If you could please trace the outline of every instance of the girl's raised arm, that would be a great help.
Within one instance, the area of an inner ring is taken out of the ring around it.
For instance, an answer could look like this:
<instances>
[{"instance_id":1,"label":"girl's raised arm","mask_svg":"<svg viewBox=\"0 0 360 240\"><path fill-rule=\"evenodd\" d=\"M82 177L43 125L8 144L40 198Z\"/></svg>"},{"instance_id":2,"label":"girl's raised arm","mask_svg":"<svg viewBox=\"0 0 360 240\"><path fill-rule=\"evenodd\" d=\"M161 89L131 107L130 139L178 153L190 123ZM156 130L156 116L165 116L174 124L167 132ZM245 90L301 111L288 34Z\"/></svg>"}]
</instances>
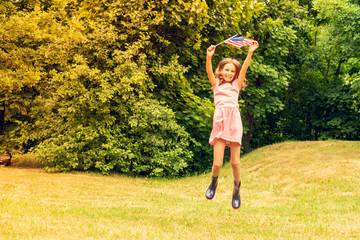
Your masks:
<instances>
[{"instance_id":1,"label":"girl's raised arm","mask_svg":"<svg viewBox=\"0 0 360 240\"><path fill-rule=\"evenodd\" d=\"M248 52L248 54L242 66L239 76L238 81L238 85L241 87L245 79L246 73L247 70L250 64L253 52L257 49L259 45L258 44L257 42L254 42L254 44L250 45Z\"/></svg>"},{"instance_id":2,"label":"girl's raised arm","mask_svg":"<svg viewBox=\"0 0 360 240\"><path fill-rule=\"evenodd\" d=\"M215 51L216 46L212 45L207 49L206 66L206 71L211 84L213 89L216 84L216 81L215 76L213 72L212 63L212 57Z\"/></svg>"}]
</instances>

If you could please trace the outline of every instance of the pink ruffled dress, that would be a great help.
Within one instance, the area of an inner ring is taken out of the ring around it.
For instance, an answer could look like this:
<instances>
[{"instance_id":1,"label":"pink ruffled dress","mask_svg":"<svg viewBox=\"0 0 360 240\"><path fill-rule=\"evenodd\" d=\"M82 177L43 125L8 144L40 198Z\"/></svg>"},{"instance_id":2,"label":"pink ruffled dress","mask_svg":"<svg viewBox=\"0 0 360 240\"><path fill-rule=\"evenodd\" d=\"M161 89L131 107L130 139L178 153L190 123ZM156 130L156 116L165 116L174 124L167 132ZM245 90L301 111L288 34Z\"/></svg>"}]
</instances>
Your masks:
<instances>
[{"instance_id":1,"label":"pink ruffled dress","mask_svg":"<svg viewBox=\"0 0 360 240\"><path fill-rule=\"evenodd\" d=\"M225 82L219 86L219 82L217 78L216 83L213 89L214 97L215 110L213 120L213 128L210 136L209 143L214 146L214 141L218 138L226 141L226 145L229 146L231 142L235 142L241 145L242 143L243 127L238 104L238 98L240 90L238 84L236 80L231 83Z\"/></svg>"}]
</instances>

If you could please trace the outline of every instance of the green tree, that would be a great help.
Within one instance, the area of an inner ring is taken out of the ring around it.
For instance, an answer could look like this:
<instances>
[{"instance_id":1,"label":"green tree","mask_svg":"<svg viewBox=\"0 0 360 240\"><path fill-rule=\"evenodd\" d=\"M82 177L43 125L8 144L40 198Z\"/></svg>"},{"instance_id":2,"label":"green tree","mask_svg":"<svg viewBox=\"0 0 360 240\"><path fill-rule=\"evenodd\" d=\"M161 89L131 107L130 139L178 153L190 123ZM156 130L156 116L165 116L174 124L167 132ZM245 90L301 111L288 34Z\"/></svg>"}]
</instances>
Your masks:
<instances>
[{"instance_id":1,"label":"green tree","mask_svg":"<svg viewBox=\"0 0 360 240\"><path fill-rule=\"evenodd\" d=\"M285 57L293 46L296 38L295 32L290 26L289 21L297 21L292 19L292 17L297 19L302 16L296 16L300 11L296 2L288 1L219 1L214 0L212 1L206 1L209 7L209 12L210 20L202 32L207 38L203 45L202 51L204 56L206 49L210 44L214 44L222 41L236 33L248 37L256 39L261 45L254 55L247 76L249 84L245 91L240 93L240 100L241 112L245 129L245 134L243 140L243 146L246 151L250 149L250 145L254 120L258 121L262 117L276 113L283 108L284 104L281 99L281 93L286 89L290 75L286 68ZM214 58L214 66L224 57L231 57L241 60L245 58L247 53L247 48L239 49L227 45L222 45L217 48ZM197 94L207 98L211 96L211 92L207 78L204 70L198 70L198 75L189 70L193 77L189 77L192 82L198 84L194 88ZM203 56L202 66L205 66L204 58Z\"/></svg>"},{"instance_id":2,"label":"green tree","mask_svg":"<svg viewBox=\"0 0 360 240\"><path fill-rule=\"evenodd\" d=\"M331 138L348 139L356 139L357 130L356 123L358 119L356 91L356 77L359 70L356 61L358 54L357 31L356 27L359 7L343 1L310 1L304 4L308 11L306 24L298 25L302 28L294 26L297 31L297 41L287 60L291 79L288 90L284 94L285 109L276 116L262 120L256 134L267 133L262 135L264 140L257 141L257 146L285 139L312 140ZM350 88L343 86L349 84ZM337 105L342 107L338 110ZM335 88L338 93L334 93ZM345 113L342 109L346 109Z\"/></svg>"},{"instance_id":3,"label":"green tree","mask_svg":"<svg viewBox=\"0 0 360 240\"><path fill-rule=\"evenodd\" d=\"M247 31L252 32L256 40L258 40L260 47L254 57L247 77L249 81L249 85L241 95L244 104L242 110L247 131L244 135L243 146L245 150L249 150L251 146L251 140L254 121L259 123L260 120L279 112L284 107L284 103L282 99L282 94L287 88L290 77L290 72L288 71L287 60L290 50L294 47L296 39L296 32L293 27L295 22L299 21L303 14L303 10L296 2L290 1L265 1L257 3L263 6L261 11L255 14L251 19L253 23L249 23Z\"/></svg>"},{"instance_id":4,"label":"green tree","mask_svg":"<svg viewBox=\"0 0 360 240\"><path fill-rule=\"evenodd\" d=\"M206 14L206 4L201 1L99 1L93 2L55 1L45 2L35 1L33 6L24 1L16 14L3 16L1 31L5 32L13 28L17 34L11 35L11 39L4 34L1 43L7 46L2 50L1 61L7 61L9 52L15 56L1 71L7 85L2 85L2 102L6 103L5 113L7 137L14 133L14 140L21 141L17 144L27 148L35 147L36 151L50 166L49 170L98 169L105 173L114 170L121 172L132 172L139 174L160 176L165 175L171 176L190 171L201 166L193 156L192 149L199 148L200 144L186 132L194 121L203 122L194 128L205 128L206 122L195 115L191 115L195 120L186 121L185 116L169 108L199 109L192 101L197 101L205 106L198 111L208 112L209 106L193 94L183 74L186 69L182 64L186 61L191 62L195 55L191 49L198 49L201 41L198 33L202 26L197 24ZM153 129L161 132L150 135L141 132ZM21 114L14 110L13 106L25 107ZM22 69L11 67L17 59ZM163 92L153 88L160 85L165 86ZM183 55L177 55L179 47L184 49ZM19 98L19 104L7 98ZM149 108L141 108L139 104L149 104ZM170 69L169 73L163 73L161 69ZM151 109L155 109L160 112L154 115ZM18 130L10 129L10 125L15 125ZM29 79L23 82L21 74ZM162 101L149 101L154 97ZM15 95L14 90L16 86L20 86ZM135 120L140 121L140 125L133 124ZM177 122L183 123L185 128L180 126Z\"/></svg>"},{"instance_id":5,"label":"green tree","mask_svg":"<svg viewBox=\"0 0 360 240\"><path fill-rule=\"evenodd\" d=\"M51 75L51 71L55 71L63 65L67 60L65 53L70 50L69 46L63 44L58 40L63 37L68 38L72 33L66 32L65 28L48 13L41 11L38 7L29 13L20 11L16 14L7 15L6 12L0 16L1 25L0 30L0 43L1 47L0 52L0 77L1 81L0 90L0 100L2 104L2 121L4 124L2 128L3 132L2 139L2 146L23 146L25 150L34 145L35 139L31 139L27 131L29 126L31 127L36 117L32 114L36 111L36 106L35 99L42 93L47 92L49 79ZM9 5L9 9L14 10L16 6Z\"/></svg>"}]
</instances>

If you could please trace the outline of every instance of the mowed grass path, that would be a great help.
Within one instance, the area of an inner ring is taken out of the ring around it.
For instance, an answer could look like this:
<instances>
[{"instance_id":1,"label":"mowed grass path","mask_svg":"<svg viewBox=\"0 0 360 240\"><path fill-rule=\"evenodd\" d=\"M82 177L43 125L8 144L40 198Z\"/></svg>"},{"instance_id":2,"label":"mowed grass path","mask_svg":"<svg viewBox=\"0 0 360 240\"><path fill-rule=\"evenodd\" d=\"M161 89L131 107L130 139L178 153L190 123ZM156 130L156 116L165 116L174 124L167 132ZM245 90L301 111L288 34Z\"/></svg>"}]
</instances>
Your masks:
<instances>
[{"instance_id":1,"label":"mowed grass path","mask_svg":"<svg viewBox=\"0 0 360 240\"><path fill-rule=\"evenodd\" d=\"M242 157L242 206L238 211L231 208L231 196L233 184L232 171L228 162L222 169L215 198L209 202L203 195L210 182L211 173L177 180L134 178L119 175L105 176L94 174L77 173L65 174L49 174L40 169L7 168L0 166L0 239L360 239L360 142L333 141L321 142L289 142L264 147Z\"/></svg>"}]
</instances>

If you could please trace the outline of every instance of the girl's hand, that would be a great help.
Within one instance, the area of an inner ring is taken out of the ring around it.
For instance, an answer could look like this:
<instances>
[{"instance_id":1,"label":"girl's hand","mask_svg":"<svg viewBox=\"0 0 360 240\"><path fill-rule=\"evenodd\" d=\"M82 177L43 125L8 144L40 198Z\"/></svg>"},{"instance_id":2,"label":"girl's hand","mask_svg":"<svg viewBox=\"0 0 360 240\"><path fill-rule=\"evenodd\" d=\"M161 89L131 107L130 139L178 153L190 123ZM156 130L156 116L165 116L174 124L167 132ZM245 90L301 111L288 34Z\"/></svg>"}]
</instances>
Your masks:
<instances>
[{"instance_id":1,"label":"girl's hand","mask_svg":"<svg viewBox=\"0 0 360 240\"><path fill-rule=\"evenodd\" d=\"M252 46L251 44L248 51L252 53L256 50L259 46L258 42L254 42L253 44L252 42Z\"/></svg>"},{"instance_id":2,"label":"girl's hand","mask_svg":"<svg viewBox=\"0 0 360 240\"><path fill-rule=\"evenodd\" d=\"M214 55L215 49L216 48L215 45L211 45L207 50L207 55L208 57L212 57Z\"/></svg>"}]
</instances>

